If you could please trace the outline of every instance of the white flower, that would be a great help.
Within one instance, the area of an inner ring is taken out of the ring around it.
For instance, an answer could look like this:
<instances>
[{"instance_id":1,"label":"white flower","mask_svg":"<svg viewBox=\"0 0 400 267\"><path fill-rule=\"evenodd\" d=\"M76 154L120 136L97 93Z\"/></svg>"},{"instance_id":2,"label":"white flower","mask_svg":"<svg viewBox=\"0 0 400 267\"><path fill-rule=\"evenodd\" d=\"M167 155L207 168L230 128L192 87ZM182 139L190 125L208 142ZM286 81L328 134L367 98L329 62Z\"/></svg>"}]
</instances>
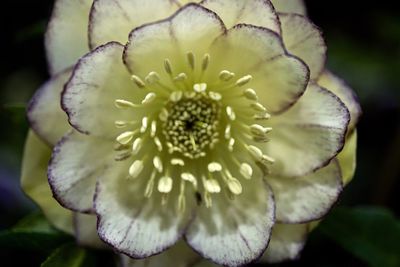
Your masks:
<instances>
[{"instance_id":1,"label":"white flower","mask_svg":"<svg viewBox=\"0 0 400 267\"><path fill-rule=\"evenodd\" d=\"M246 264L260 257L268 246L274 224L274 231L270 246L263 258L271 262L295 257L301 249L308 230L307 223L322 218L335 201L342 189L341 167L348 181L352 175L355 135L354 128L360 110L350 90L335 77L324 71L326 48L320 33L301 13L305 12L300 2L276 1L278 10L297 13L277 13L268 0L210 0L184 5L175 1L153 0L144 1L110 0L84 1L58 0L48 29L46 42L52 79L40 89L31 102L29 112L30 125L42 139L55 146L48 171L51 188L56 199L65 207L76 212L91 213L98 216L97 230L101 239L119 251L134 258L145 258L164 251L183 238L197 252L216 263L233 266ZM345 143L346 132L352 144L345 155L339 154ZM88 41L91 51L82 57L87 48L84 41ZM86 33L85 21L89 17L89 34ZM63 112L60 108L60 94L64 84L61 101ZM319 85L330 85L331 92Z\"/></svg>"}]
</instances>

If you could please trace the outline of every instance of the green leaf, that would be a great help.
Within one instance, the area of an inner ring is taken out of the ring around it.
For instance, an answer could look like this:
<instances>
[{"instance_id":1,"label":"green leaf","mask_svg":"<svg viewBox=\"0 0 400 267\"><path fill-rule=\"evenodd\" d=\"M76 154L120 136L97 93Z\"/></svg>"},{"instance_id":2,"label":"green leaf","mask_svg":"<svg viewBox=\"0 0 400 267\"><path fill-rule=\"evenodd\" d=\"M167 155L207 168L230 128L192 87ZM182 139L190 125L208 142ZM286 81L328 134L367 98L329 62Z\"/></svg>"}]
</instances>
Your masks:
<instances>
[{"instance_id":1,"label":"green leaf","mask_svg":"<svg viewBox=\"0 0 400 267\"><path fill-rule=\"evenodd\" d=\"M11 229L0 232L0 248L11 248L33 250L47 252L68 241L72 240L72 238L66 234L55 229L49 224L42 214L36 213L26 217L19 222Z\"/></svg>"},{"instance_id":2,"label":"green leaf","mask_svg":"<svg viewBox=\"0 0 400 267\"><path fill-rule=\"evenodd\" d=\"M85 267L94 266L94 261L89 252L83 248L79 247L72 243L68 243L54 250L51 254L41 265L41 267Z\"/></svg>"},{"instance_id":3,"label":"green leaf","mask_svg":"<svg viewBox=\"0 0 400 267\"><path fill-rule=\"evenodd\" d=\"M320 225L319 231L333 240L354 255L367 263L373 267L400 267L400 222L394 217L392 213L385 209L374 207L361 207L359 208L336 208L331 213Z\"/></svg>"}]
</instances>

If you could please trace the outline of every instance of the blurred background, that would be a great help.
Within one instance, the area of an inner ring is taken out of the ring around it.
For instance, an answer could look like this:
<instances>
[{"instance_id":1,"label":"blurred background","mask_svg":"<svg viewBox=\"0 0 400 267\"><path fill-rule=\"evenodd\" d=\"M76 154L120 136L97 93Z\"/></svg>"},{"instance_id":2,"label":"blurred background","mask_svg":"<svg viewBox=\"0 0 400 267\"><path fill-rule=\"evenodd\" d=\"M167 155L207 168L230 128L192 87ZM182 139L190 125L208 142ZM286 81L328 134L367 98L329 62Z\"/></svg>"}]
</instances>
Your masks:
<instances>
[{"instance_id":1,"label":"blurred background","mask_svg":"<svg viewBox=\"0 0 400 267\"><path fill-rule=\"evenodd\" d=\"M399 238L400 226L398 219L400 212L399 196L400 192L400 13L394 2L358 1L314 1L310 0L306 2L311 20L323 30L328 46L328 66L335 73L346 80L359 96L363 112L358 128L358 166L354 179L346 188L340 201L324 224L312 233L300 260L281 264L276 266L384 266L400 266L400 241L395 244L390 243L394 236ZM39 85L48 79L43 42L43 36L54 0L29 1L25 0L16 1L6 0L1 3L1 15L0 102L0 231L12 226L22 218L36 209L35 205L24 195L19 186L20 165L25 137L28 127L24 111L27 102ZM0 266L38 266L47 256L43 253L8 248L0 250ZM335 220L349 223L354 231L360 231L358 239L349 245L345 243L353 238L352 231L344 232L330 223ZM373 262L363 254L377 253L369 248L385 243L387 247L378 247L378 256L389 262ZM398 257L391 255L389 251L397 251ZM360 252L363 248L364 243L370 245ZM343 236L337 239L336 234ZM21 253L27 256L21 258Z\"/></svg>"}]
</instances>

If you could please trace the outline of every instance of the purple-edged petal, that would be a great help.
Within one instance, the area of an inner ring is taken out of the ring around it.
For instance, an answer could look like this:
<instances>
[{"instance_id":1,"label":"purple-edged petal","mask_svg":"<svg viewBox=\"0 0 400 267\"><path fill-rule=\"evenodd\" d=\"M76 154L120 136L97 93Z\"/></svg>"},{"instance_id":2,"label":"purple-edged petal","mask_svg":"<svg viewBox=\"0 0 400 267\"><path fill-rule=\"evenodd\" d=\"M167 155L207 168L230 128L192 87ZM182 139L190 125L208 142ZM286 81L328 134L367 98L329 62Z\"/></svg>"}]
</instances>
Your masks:
<instances>
[{"instance_id":1,"label":"purple-edged petal","mask_svg":"<svg viewBox=\"0 0 400 267\"><path fill-rule=\"evenodd\" d=\"M268 29L250 25L240 24L229 30L226 35L223 35L214 42L210 50L211 58L209 75L208 80L216 80L221 70L227 70L236 74L237 79L247 75L251 75L252 79L248 86L256 90L260 102L269 110L273 112L282 111L294 103L303 94L309 79L309 72L308 68L302 61L295 57L288 54L285 49L280 36L276 33Z\"/></svg>"},{"instance_id":2,"label":"purple-edged petal","mask_svg":"<svg viewBox=\"0 0 400 267\"><path fill-rule=\"evenodd\" d=\"M280 26L278 17L272 5L269 0L255 0L251 1L235 0L205 0L201 2L203 6L215 12L220 16L227 28L230 28L237 24L242 24L244 23L267 28L272 30L280 34Z\"/></svg>"},{"instance_id":3,"label":"purple-edged petal","mask_svg":"<svg viewBox=\"0 0 400 267\"><path fill-rule=\"evenodd\" d=\"M118 251L136 259L142 259L162 252L174 245L182 236L192 215L195 203L193 195L186 198L186 210L182 213L178 211L177 198L179 194L179 186L174 186L166 203L162 206L162 196L155 187L150 198L145 197L146 186L150 179L153 168L151 162L145 161L141 174L135 179L129 176L128 171L131 161L127 160L122 162L115 162L115 168L105 171L103 175L99 178L96 189L95 206L95 211L98 216L98 232L101 239L113 247Z\"/></svg>"},{"instance_id":4,"label":"purple-edged petal","mask_svg":"<svg viewBox=\"0 0 400 267\"><path fill-rule=\"evenodd\" d=\"M179 241L179 242L167 250L158 255L157 255L140 260L133 259L125 255L121 255L121 259L122 267L176 267L187 267L191 266L200 259L200 256L193 251L184 241Z\"/></svg>"},{"instance_id":5,"label":"purple-edged petal","mask_svg":"<svg viewBox=\"0 0 400 267\"><path fill-rule=\"evenodd\" d=\"M208 49L210 45L216 37L224 33L226 29L220 18L213 12L197 4L190 4L185 6L167 20L137 28L131 32L127 46L124 55L124 60L131 72L141 77L145 77L149 72L154 71L158 72L165 80L169 80L169 76L165 73L164 66L164 60L169 59L172 65L172 71L177 74L181 72L186 72L187 67L186 60L186 54L191 51L198 59L202 58L204 54L209 52Z\"/></svg>"},{"instance_id":6,"label":"purple-edged petal","mask_svg":"<svg viewBox=\"0 0 400 267\"><path fill-rule=\"evenodd\" d=\"M272 228L275 218L275 207L272 193L269 188L260 177L259 179L254 179L250 181L241 181L243 186L243 193L231 201L225 194L217 194L212 196L212 206L208 208L201 206L197 215L193 222L189 226L185 236L188 244L205 258L210 260L218 264L229 266L240 266L258 259L266 249L269 241Z\"/></svg>"},{"instance_id":7,"label":"purple-edged petal","mask_svg":"<svg viewBox=\"0 0 400 267\"><path fill-rule=\"evenodd\" d=\"M77 243L82 246L86 246L92 248L104 249L107 248L106 244L100 240L96 230L97 221L97 217L92 214L85 214L76 212L74 215L74 232Z\"/></svg>"},{"instance_id":8,"label":"purple-edged petal","mask_svg":"<svg viewBox=\"0 0 400 267\"><path fill-rule=\"evenodd\" d=\"M308 224L275 224L273 230L270 243L266 251L260 260L262 262L272 263L276 263L289 260L294 260L298 258L300 253L304 246L309 229Z\"/></svg>"},{"instance_id":9,"label":"purple-edged petal","mask_svg":"<svg viewBox=\"0 0 400 267\"><path fill-rule=\"evenodd\" d=\"M123 43L127 43L129 32L133 29L144 24L162 19L167 17L177 10L179 6L175 1L161 0L112 0L95 0L90 13L89 39L91 48L93 48L111 41L117 41Z\"/></svg>"},{"instance_id":10,"label":"purple-edged petal","mask_svg":"<svg viewBox=\"0 0 400 267\"><path fill-rule=\"evenodd\" d=\"M327 48L320 30L303 15L282 13L279 16L281 22L282 34L286 49L292 54L297 56L303 60L310 68L310 78L314 79L318 78L323 70L326 60L326 52Z\"/></svg>"},{"instance_id":11,"label":"purple-edged petal","mask_svg":"<svg viewBox=\"0 0 400 267\"><path fill-rule=\"evenodd\" d=\"M32 98L29 104L28 111L28 119L33 130L45 141L50 145L55 145L60 138L71 128L68 123L67 116L61 107L61 93L66 82L67 82L71 75L72 70L69 69L54 76L41 87L37 91Z\"/></svg>"},{"instance_id":12,"label":"purple-edged petal","mask_svg":"<svg viewBox=\"0 0 400 267\"><path fill-rule=\"evenodd\" d=\"M306 15L306 7L304 1L305 0L271 0L271 1L275 8L278 12L293 13L304 15Z\"/></svg>"},{"instance_id":13,"label":"purple-edged petal","mask_svg":"<svg viewBox=\"0 0 400 267\"><path fill-rule=\"evenodd\" d=\"M276 218L278 222L287 223L303 223L322 218L336 201L342 189L342 178L340 168L336 160L333 160L329 165L305 176L295 178L268 176L267 180L271 187L275 197L276 205Z\"/></svg>"},{"instance_id":14,"label":"purple-edged petal","mask_svg":"<svg viewBox=\"0 0 400 267\"><path fill-rule=\"evenodd\" d=\"M50 223L54 225L58 229L72 234L73 231L72 226L72 212L60 206L58 202L53 199L47 178L47 167L51 154L51 149L39 139L33 131L29 131L25 145L22 163L21 174L21 185L25 193L39 206Z\"/></svg>"},{"instance_id":15,"label":"purple-edged petal","mask_svg":"<svg viewBox=\"0 0 400 267\"><path fill-rule=\"evenodd\" d=\"M353 131L349 133L346 137L346 142L344 147L342 151L338 154L337 159L341 169L343 183L346 184L350 182L354 175L356 167L356 160L357 156L356 152L357 146L357 130L353 130Z\"/></svg>"},{"instance_id":16,"label":"purple-edged petal","mask_svg":"<svg viewBox=\"0 0 400 267\"><path fill-rule=\"evenodd\" d=\"M66 208L82 212L91 212L93 205L93 199L95 188L96 178L102 174L107 166L106 162L113 156L113 143L109 142L93 137L89 137L75 131L72 131L63 137L60 141L54 148L51 160L49 164L48 173L49 182L55 198Z\"/></svg>"},{"instance_id":17,"label":"purple-edged petal","mask_svg":"<svg viewBox=\"0 0 400 267\"><path fill-rule=\"evenodd\" d=\"M89 51L87 32L89 16L89 12L92 1L88 0L57 0L55 3L52 15L45 36L45 45L50 72L52 75L61 71L68 67L72 66L80 57Z\"/></svg>"},{"instance_id":18,"label":"purple-edged petal","mask_svg":"<svg viewBox=\"0 0 400 267\"><path fill-rule=\"evenodd\" d=\"M343 103L339 98L327 90L311 83L308 87L305 93L294 106L284 113L277 116L273 116L269 122L273 130L270 134L271 142L266 143L265 147L268 155L274 158L275 162L270 168L274 176L302 176L324 166L342 150L344 144L347 128L350 118L349 112Z\"/></svg>"},{"instance_id":19,"label":"purple-edged petal","mask_svg":"<svg viewBox=\"0 0 400 267\"><path fill-rule=\"evenodd\" d=\"M83 133L103 137L114 138L121 132L114 125L115 120L132 120L136 116L134 112L116 108L114 103L116 99L121 99L138 102L138 99L133 100L131 96L132 90L137 90L130 79L130 76L123 64L121 59L123 50L123 46L114 42L112 42L98 48L80 59L73 72L71 79L66 85L65 89L62 96L62 104L63 108L67 113L71 124L74 128Z\"/></svg>"},{"instance_id":20,"label":"purple-edged petal","mask_svg":"<svg viewBox=\"0 0 400 267\"><path fill-rule=\"evenodd\" d=\"M329 90L338 96L343 102L350 111L351 120L349 126L349 131L352 131L357 123L362 112L358 99L355 93L346 83L346 82L328 71L325 71L320 77L318 81L319 85Z\"/></svg>"}]
</instances>

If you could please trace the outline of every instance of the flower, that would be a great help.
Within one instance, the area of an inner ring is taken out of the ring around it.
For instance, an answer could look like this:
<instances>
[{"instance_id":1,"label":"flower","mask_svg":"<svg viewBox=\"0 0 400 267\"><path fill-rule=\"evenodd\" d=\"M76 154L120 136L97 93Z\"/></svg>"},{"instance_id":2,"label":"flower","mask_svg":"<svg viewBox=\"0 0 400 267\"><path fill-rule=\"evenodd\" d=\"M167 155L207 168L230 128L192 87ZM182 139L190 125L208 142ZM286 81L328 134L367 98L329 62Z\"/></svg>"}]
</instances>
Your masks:
<instances>
[{"instance_id":1,"label":"flower","mask_svg":"<svg viewBox=\"0 0 400 267\"><path fill-rule=\"evenodd\" d=\"M342 81L324 69L326 48L320 32L306 17L302 1L234 0L207 0L199 2L154 0L83 1L57 0L46 36L46 46L52 78L33 97L27 114L34 132L50 146L54 146L48 170L49 183L54 196L62 206L75 212L75 217L94 221L94 216L78 214L85 213L97 215L97 231L101 239L116 250L133 258L145 258L162 252L175 244L168 252L152 258L152 263L188 249L181 239L205 258L219 264L234 266L245 264L258 259L275 262L296 257L301 249L310 227L308 223L322 218L335 202L345 183L351 179L355 166L356 124L360 110L353 93ZM70 231L70 226L54 213L54 203L48 200L48 193L40 197L36 188L45 188L42 180L33 180L29 173L43 170L48 151L32 132L28 138L24 159L22 180L25 190L36 200L56 226ZM80 223L82 233L90 233L92 223ZM42 157L34 158L35 145L44 147ZM126 257L123 261L133 267L136 261ZM183 263L192 262L192 252L184 252L189 257ZM90 234L80 240L90 240L94 235Z\"/></svg>"}]
</instances>

